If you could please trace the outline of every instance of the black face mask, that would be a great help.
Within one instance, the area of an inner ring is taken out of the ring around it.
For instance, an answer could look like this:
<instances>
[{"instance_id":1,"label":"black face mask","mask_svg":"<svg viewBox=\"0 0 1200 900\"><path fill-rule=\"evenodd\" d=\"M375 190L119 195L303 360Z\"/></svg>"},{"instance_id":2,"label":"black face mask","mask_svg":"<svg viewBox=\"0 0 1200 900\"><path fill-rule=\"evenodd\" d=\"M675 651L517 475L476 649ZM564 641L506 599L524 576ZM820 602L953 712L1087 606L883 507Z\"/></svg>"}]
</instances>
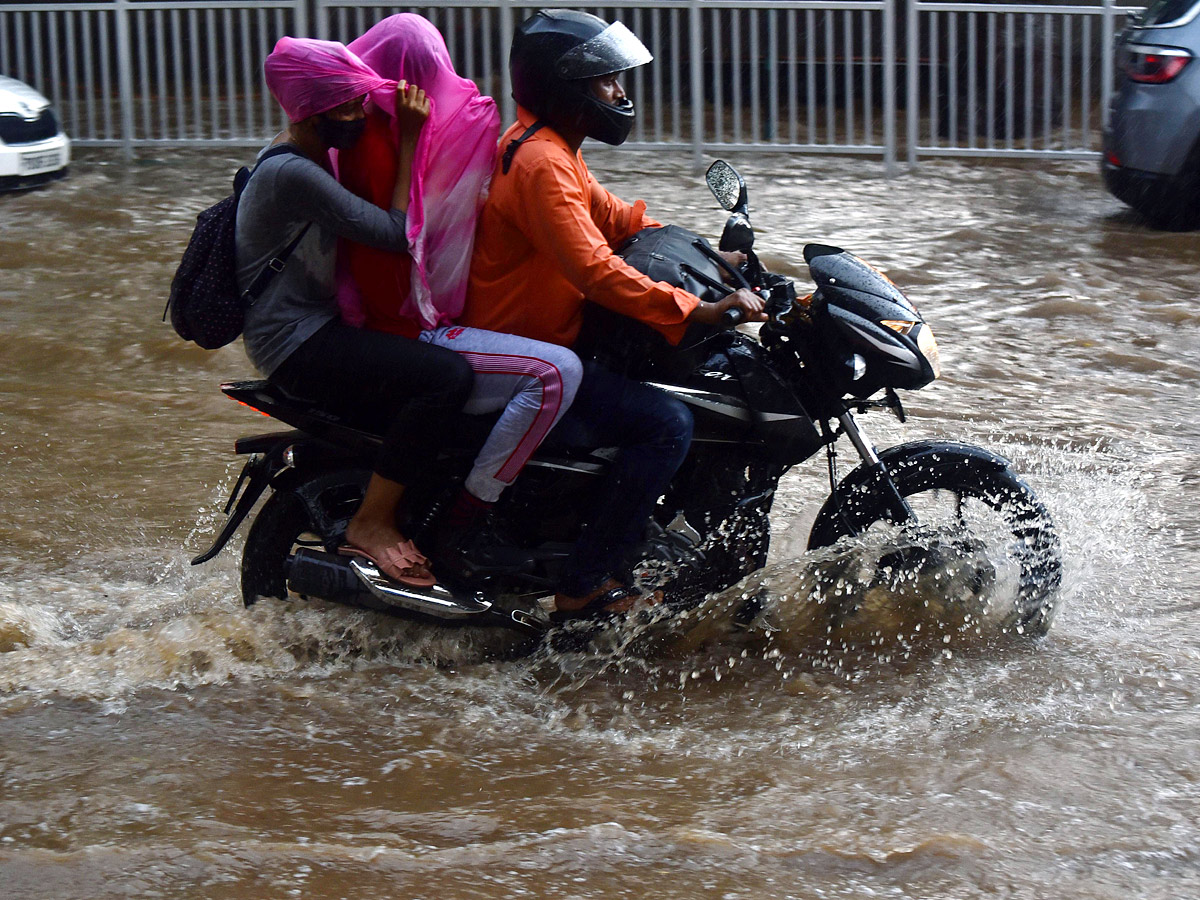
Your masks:
<instances>
[{"instance_id":1,"label":"black face mask","mask_svg":"<svg viewBox=\"0 0 1200 900\"><path fill-rule=\"evenodd\" d=\"M357 142L364 132L366 125L366 119L361 117L349 120L337 120L319 116L315 123L315 131L320 140L328 147L341 150L349 149Z\"/></svg>"}]
</instances>

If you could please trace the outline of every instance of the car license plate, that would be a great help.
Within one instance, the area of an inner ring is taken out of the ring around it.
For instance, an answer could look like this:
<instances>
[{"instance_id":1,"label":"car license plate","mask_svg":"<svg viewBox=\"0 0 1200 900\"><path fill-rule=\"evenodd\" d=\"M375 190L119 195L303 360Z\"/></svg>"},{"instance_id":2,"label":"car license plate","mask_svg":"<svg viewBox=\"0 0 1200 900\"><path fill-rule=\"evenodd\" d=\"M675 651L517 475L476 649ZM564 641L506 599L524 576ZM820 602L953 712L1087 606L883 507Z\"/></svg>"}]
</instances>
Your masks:
<instances>
[{"instance_id":1,"label":"car license plate","mask_svg":"<svg viewBox=\"0 0 1200 900\"><path fill-rule=\"evenodd\" d=\"M60 149L25 153L20 156L19 165L21 174L35 174L59 168L62 162L62 155Z\"/></svg>"}]
</instances>

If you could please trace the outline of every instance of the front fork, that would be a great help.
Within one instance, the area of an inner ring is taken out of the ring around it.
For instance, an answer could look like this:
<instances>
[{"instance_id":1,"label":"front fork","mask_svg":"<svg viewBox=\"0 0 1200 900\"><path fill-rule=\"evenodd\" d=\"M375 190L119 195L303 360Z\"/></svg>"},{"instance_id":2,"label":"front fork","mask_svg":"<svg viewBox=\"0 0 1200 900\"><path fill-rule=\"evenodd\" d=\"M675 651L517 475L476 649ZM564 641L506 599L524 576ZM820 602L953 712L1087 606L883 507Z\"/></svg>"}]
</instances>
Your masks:
<instances>
[{"instance_id":1,"label":"front fork","mask_svg":"<svg viewBox=\"0 0 1200 900\"><path fill-rule=\"evenodd\" d=\"M899 492L887 469L869 439L865 436L850 412L846 411L837 418L843 432L848 436L866 467L870 477L869 485L871 489L879 493L886 505L889 521L895 524L915 521L916 517L908 503ZM834 497L838 496L838 487L835 474L833 444L829 444L829 452L831 487Z\"/></svg>"}]
</instances>

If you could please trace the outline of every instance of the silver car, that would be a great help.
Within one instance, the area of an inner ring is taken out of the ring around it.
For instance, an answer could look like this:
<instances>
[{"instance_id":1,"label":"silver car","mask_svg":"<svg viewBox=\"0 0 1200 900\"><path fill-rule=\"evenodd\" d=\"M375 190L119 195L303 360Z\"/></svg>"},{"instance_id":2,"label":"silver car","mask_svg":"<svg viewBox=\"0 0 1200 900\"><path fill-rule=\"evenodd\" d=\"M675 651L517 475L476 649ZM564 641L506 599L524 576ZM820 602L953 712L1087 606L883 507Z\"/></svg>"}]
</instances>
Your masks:
<instances>
[{"instance_id":1,"label":"silver car","mask_svg":"<svg viewBox=\"0 0 1200 900\"><path fill-rule=\"evenodd\" d=\"M1134 18L1118 39L1118 61L1123 77L1112 103L1105 132L1102 172L1110 192L1142 213L1153 226L1167 228L1190 228L1200 224L1200 63L1194 58L1200 54L1200 0L1153 0L1144 12Z\"/></svg>"}]
</instances>

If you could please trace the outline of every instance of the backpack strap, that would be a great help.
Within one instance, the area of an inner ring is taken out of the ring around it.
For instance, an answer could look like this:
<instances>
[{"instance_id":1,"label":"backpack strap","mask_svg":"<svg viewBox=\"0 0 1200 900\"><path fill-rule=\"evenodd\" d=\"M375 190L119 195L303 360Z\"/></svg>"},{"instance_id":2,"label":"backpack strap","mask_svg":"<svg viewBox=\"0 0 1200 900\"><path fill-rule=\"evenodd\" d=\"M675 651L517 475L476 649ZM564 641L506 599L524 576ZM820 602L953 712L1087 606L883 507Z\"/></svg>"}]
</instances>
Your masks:
<instances>
[{"instance_id":1,"label":"backpack strap","mask_svg":"<svg viewBox=\"0 0 1200 900\"><path fill-rule=\"evenodd\" d=\"M241 297L248 306L263 293L275 275L283 269L288 258L296 248L312 224L311 220L279 256L273 257L259 273ZM297 148L289 143L283 143L272 147L263 152L255 164L254 169L250 169L244 166L239 168L235 175L233 183L234 214L236 217L236 206L251 177L261 163L272 157L290 153L300 154ZM168 296L161 320L166 321L173 297L173 293Z\"/></svg>"},{"instance_id":2,"label":"backpack strap","mask_svg":"<svg viewBox=\"0 0 1200 900\"><path fill-rule=\"evenodd\" d=\"M287 260L303 238L313 223L310 221L288 245L281 254L272 258L258 274L242 295L248 306L252 304L266 289L275 276L283 270Z\"/></svg>"},{"instance_id":3,"label":"backpack strap","mask_svg":"<svg viewBox=\"0 0 1200 900\"><path fill-rule=\"evenodd\" d=\"M256 162L255 168L263 162L270 158L290 153L298 155L301 155L297 147L289 142L285 142L270 147L261 153Z\"/></svg>"},{"instance_id":4,"label":"backpack strap","mask_svg":"<svg viewBox=\"0 0 1200 900\"><path fill-rule=\"evenodd\" d=\"M510 142L505 151L502 158L502 174L508 174L512 163L513 158L523 142L530 138L547 123L539 120L529 127L517 138Z\"/></svg>"},{"instance_id":5,"label":"backpack strap","mask_svg":"<svg viewBox=\"0 0 1200 900\"><path fill-rule=\"evenodd\" d=\"M238 169L234 177L233 188L234 196L239 198L247 185L251 176L263 162L270 158L290 153L300 155L298 150L292 145L288 143L283 143L272 147L263 152L252 169L243 166Z\"/></svg>"},{"instance_id":6,"label":"backpack strap","mask_svg":"<svg viewBox=\"0 0 1200 900\"><path fill-rule=\"evenodd\" d=\"M249 306L266 290L275 275L282 271L288 259L312 225L311 220L280 254L270 259L243 293L242 298ZM236 174L234 185L235 193L239 198L250 178L260 165L269 158L290 153L300 155L295 146L286 142L274 146L264 151L258 159L253 170L248 170L244 167Z\"/></svg>"}]
</instances>

